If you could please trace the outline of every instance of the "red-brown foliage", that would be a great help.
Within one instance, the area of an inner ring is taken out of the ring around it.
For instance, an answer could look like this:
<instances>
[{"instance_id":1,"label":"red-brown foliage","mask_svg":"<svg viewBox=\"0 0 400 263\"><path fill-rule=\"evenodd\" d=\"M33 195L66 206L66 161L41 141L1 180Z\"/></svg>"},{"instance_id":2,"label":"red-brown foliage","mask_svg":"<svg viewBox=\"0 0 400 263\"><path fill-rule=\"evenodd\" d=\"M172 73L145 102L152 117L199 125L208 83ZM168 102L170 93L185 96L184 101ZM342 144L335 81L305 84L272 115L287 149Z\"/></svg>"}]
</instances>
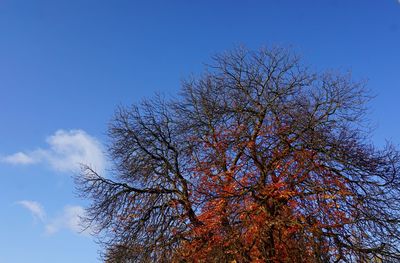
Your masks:
<instances>
[{"instance_id":1,"label":"red-brown foliage","mask_svg":"<svg viewBox=\"0 0 400 263\"><path fill-rule=\"evenodd\" d=\"M209 72L200 78L184 83L181 99L166 102L163 98L145 102L139 107L118 110L110 129L111 143L110 152L115 162L114 179L104 178L88 167L80 180L81 192L92 199L92 205L88 209L88 222L95 224L104 235L100 237L108 249L106 255L108 262L364 262L374 260L400 260L399 242L400 200L399 154L392 146L377 151L366 139L363 118L366 96L361 84L352 81L349 76L311 73L302 67L294 56L282 49L263 50L256 52L239 49L216 58Z\"/></svg>"}]
</instances>

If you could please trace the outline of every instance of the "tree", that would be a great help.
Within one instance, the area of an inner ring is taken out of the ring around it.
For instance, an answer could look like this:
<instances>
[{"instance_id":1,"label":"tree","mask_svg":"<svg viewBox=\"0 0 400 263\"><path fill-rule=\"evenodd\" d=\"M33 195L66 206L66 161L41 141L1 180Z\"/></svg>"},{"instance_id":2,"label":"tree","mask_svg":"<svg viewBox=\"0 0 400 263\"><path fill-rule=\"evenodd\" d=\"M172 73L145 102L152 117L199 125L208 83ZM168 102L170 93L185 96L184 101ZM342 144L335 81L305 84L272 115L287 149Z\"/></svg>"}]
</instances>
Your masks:
<instances>
[{"instance_id":1,"label":"tree","mask_svg":"<svg viewBox=\"0 0 400 263\"><path fill-rule=\"evenodd\" d=\"M213 58L213 63L203 75L184 82L179 98L168 100L158 97L131 108L119 108L110 127L110 155L115 165L111 177L103 177L87 166L78 180L80 192L93 203L87 209L87 221L98 228L100 240L104 242L109 262L378 262L383 259L387 262L400 260L400 177L398 172L400 160L399 152L391 144L379 150L368 140L369 131L365 121L366 103L369 97L362 83L352 81L351 76L331 73L313 73L302 65L299 59L288 50L277 48L255 51L239 48Z\"/></svg>"}]
</instances>

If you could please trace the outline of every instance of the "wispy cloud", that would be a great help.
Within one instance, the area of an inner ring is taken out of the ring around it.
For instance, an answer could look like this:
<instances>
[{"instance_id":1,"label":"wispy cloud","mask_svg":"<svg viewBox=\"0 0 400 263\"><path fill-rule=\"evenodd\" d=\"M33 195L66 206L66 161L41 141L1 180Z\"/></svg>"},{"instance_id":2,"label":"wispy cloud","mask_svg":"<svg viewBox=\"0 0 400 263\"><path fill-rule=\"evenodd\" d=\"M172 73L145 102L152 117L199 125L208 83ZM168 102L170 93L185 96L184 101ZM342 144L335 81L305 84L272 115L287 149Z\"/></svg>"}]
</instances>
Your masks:
<instances>
[{"instance_id":1,"label":"wispy cloud","mask_svg":"<svg viewBox=\"0 0 400 263\"><path fill-rule=\"evenodd\" d=\"M51 220L50 223L46 224L45 229L46 234L52 235L59 231L63 229L68 229L76 233L80 233L87 234L87 231L83 231L84 229L82 225L81 218L85 213L84 209L80 206L66 206L61 214Z\"/></svg>"},{"instance_id":2,"label":"wispy cloud","mask_svg":"<svg viewBox=\"0 0 400 263\"><path fill-rule=\"evenodd\" d=\"M44 230L46 235L52 235L62 230L68 230L75 233L80 234L86 235L90 233L90 229L85 229L83 225L81 220L85 213L85 211L83 207L75 205L75 206L68 205L64 207L62 211L55 216L50 218L46 216L46 213L43 207L39 202L28 200L23 200L21 201L15 202L30 211L35 220L39 220L44 226Z\"/></svg>"},{"instance_id":3,"label":"wispy cloud","mask_svg":"<svg viewBox=\"0 0 400 263\"><path fill-rule=\"evenodd\" d=\"M17 204L18 204L29 210L34 218L36 219L34 220L38 219L42 222L45 221L46 215L46 214L41 204L35 201L26 200L22 200L17 202Z\"/></svg>"},{"instance_id":4,"label":"wispy cloud","mask_svg":"<svg viewBox=\"0 0 400 263\"><path fill-rule=\"evenodd\" d=\"M47 164L55 170L62 172L75 172L79 170L81 164L85 164L90 166L99 172L103 172L106 164L105 158L103 152L103 148L100 142L82 130L59 130L45 140L49 147L43 149L39 148L33 151L19 152L6 156L0 159L3 162L18 165L28 165L38 163L43 163Z\"/></svg>"},{"instance_id":5,"label":"wispy cloud","mask_svg":"<svg viewBox=\"0 0 400 263\"><path fill-rule=\"evenodd\" d=\"M2 158L2 161L5 162L12 164L18 165L19 164L32 164L36 162L37 162L37 160L26 154L22 152L19 152Z\"/></svg>"}]
</instances>

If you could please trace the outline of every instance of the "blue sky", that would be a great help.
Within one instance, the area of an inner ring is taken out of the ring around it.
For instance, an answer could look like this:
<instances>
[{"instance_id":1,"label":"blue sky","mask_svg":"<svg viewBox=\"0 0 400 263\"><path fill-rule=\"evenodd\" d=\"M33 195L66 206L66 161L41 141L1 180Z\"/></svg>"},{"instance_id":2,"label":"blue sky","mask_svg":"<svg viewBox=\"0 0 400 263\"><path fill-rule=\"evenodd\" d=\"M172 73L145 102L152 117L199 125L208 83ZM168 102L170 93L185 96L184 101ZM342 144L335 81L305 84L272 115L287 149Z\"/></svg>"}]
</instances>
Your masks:
<instances>
[{"instance_id":1,"label":"blue sky","mask_svg":"<svg viewBox=\"0 0 400 263\"><path fill-rule=\"evenodd\" d=\"M77 163L84 162L94 165L101 171L108 167L104 153L107 125L116 107L133 103L156 92L174 95L178 92L181 80L192 73L200 73L212 54L230 49L241 43L252 49L267 45L291 46L304 58L304 62L319 70L352 71L355 80L368 80L367 86L377 96L370 104L370 118L375 128L372 139L375 144L382 146L387 138L400 145L400 3L395 0L339 0L213 1L144 1L60 0L56 1L28 0L0 0L0 176L2 188L0 192L0 263L99 262L97 251L99 247L88 233L79 233L78 216L82 214L86 202L77 198L71 176L77 172Z\"/></svg>"}]
</instances>

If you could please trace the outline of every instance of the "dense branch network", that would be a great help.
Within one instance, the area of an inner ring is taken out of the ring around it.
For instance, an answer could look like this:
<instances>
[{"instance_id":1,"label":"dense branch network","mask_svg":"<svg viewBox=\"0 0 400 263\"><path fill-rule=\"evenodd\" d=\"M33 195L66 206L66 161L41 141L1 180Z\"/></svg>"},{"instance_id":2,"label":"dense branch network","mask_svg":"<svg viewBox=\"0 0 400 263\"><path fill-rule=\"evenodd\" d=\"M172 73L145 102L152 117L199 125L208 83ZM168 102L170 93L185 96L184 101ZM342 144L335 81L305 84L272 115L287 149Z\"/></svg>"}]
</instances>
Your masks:
<instances>
[{"instance_id":1,"label":"dense branch network","mask_svg":"<svg viewBox=\"0 0 400 263\"><path fill-rule=\"evenodd\" d=\"M352 81L350 76L330 73L318 74L312 73L300 64L299 59L286 50L278 48L255 51L240 48L214 57L210 68L203 76L184 82L180 98L167 101L159 97L130 108L121 108L117 112L109 130L111 141L110 154L115 163L112 177L106 179L87 166L78 181L80 192L93 201L88 210L87 222L96 226L105 245L107 262L377 262L381 260L397 262L400 258L399 241L400 199L399 152L391 145L380 151L368 142L363 120L367 96L362 84Z\"/></svg>"}]
</instances>

